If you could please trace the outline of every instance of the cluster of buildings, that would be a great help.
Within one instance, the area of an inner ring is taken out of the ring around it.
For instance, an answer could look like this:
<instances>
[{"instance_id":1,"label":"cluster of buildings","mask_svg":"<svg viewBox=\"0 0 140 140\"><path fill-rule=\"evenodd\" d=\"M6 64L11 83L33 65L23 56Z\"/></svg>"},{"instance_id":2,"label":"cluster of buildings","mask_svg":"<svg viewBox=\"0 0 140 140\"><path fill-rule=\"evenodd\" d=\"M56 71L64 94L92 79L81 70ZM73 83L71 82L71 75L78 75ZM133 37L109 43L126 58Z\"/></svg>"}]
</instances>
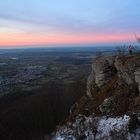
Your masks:
<instances>
[{"instance_id":1,"label":"cluster of buildings","mask_svg":"<svg viewBox=\"0 0 140 140\"><path fill-rule=\"evenodd\" d=\"M11 77L0 77L0 92L2 92L12 87L16 84L20 84L25 83L30 81L35 80L39 78L43 75L43 71L44 73L47 69L47 67L43 66L28 66L28 67L20 69L16 74Z\"/></svg>"}]
</instances>

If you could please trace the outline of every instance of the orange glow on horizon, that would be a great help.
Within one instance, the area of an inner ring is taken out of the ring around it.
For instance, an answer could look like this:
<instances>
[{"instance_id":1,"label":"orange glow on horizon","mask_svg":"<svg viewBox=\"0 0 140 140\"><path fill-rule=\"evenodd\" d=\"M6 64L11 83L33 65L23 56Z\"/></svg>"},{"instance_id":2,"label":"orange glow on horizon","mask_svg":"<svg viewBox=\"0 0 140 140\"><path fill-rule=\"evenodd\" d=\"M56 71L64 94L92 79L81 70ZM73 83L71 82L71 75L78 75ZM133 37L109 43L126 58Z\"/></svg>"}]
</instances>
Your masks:
<instances>
[{"instance_id":1,"label":"orange glow on horizon","mask_svg":"<svg viewBox=\"0 0 140 140\"><path fill-rule=\"evenodd\" d=\"M91 43L108 43L119 42L134 41L131 34L126 33L120 34L86 34L82 34L70 35L72 34L63 35L53 34L55 35L39 34L28 34L26 33L22 34L18 33L16 34L8 34L0 35L0 46L6 46L29 45L35 45L52 44L52 45L59 44L74 44Z\"/></svg>"}]
</instances>

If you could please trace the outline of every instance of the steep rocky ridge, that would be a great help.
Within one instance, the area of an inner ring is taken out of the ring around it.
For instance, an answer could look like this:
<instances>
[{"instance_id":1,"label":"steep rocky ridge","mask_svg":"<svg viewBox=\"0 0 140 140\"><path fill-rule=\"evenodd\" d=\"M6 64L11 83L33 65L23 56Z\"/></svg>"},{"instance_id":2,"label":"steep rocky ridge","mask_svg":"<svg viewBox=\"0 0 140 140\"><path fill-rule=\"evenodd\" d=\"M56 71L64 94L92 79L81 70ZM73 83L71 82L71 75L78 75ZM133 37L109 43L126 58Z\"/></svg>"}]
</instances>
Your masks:
<instances>
[{"instance_id":1,"label":"steep rocky ridge","mask_svg":"<svg viewBox=\"0 0 140 140\"><path fill-rule=\"evenodd\" d=\"M93 96L91 95L95 92L97 92L97 88L98 89L104 85L110 80L111 80L114 75L115 75L116 71L115 67L114 66L115 57L109 57L101 56L103 57L99 57L94 60L92 66L92 70L87 82L87 95L91 97Z\"/></svg>"},{"instance_id":2,"label":"steep rocky ridge","mask_svg":"<svg viewBox=\"0 0 140 140\"><path fill-rule=\"evenodd\" d=\"M135 100L135 98L139 98L140 86L140 69L139 71L140 65L140 57L139 55L136 55L132 56L119 56L113 57L107 56L103 56L94 60L92 66L92 70L91 74L88 79L87 86L87 94L89 98L93 100L94 104L98 102L98 98L104 98L104 102L100 101L99 103L100 105L95 107L98 108L102 113L104 112L103 107L106 111L107 114L108 112L107 107L109 108L108 109L114 111L111 113L123 113L128 110L130 110L134 108ZM112 103L113 104L109 105L111 101ZM115 105L116 109L113 109Z\"/></svg>"},{"instance_id":3,"label":"steep rocky ridge","mask_svg":"<svg viewBox=\"0 0 140 140\"><path fill-rule=\"evenodd\" d=\"M140 83L139 81L140 69L138 70L139 66L140 68L140 64L137 59L138 59L139 56L137 54L136 56L118 57L120 56L114 57L104 57L98 58L93 61L91 74L90 75L88 79L87 86L87 95L92 96L92 94L95 94L94 91L95 90L99 88L102 89L101 87L107 83L108 81L112 79L114 75L117 75L118 78L120 83L123 82L128 85L132 85L137 83L138 84Z\"/></svg>"},{"instance_id":4,"label":"steep rocky ridge","mask_svg":"<svg viewBox=\"0 0 140 140\"><path fill-rule=\"evenodd\" d=\"M77 105L74 111L67 120L67 124L63 127L57 130L56 134L53 139L61 138L62 140L66 139L70 139L74 140L80 136L85 140L99 139L97 140L106 139L111 139L109 140L122 139L126 140L129 139L133 139L135 140L140 139L140 93L140 54L136 54L131 56L101 56L93 60L92 69L91 73L87 81L87 93L76 103ZM105 123L102 127L100 123L103 121ZM78 117L80 113L83 116ZM107 126L112 125L112 128L111 128ZM108 122L109 119L113 122ZM110 130L106 132L106 129ZM132 135L134 131L135 135ZM117 122L113 121L117 120ZM71 126L68 125L71 124ZM78 120L78 125L77 123ZM106 135L107 132L107 137Z\"/></svg>"}]
</instances>

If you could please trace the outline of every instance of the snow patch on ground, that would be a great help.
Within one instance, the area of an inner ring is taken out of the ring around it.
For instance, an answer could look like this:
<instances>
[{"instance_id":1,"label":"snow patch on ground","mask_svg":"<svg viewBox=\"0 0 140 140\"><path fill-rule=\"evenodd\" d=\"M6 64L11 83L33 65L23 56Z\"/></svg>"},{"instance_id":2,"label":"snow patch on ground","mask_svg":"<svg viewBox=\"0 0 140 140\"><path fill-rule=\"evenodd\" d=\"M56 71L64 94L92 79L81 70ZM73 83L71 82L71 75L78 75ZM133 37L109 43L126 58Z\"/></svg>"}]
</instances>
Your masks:
<instances>
[{"instance_id":1,"label":"snow patch on ground","mask_svg":"<svg viewBox=\"0 0 140 140\"><path fill-rule=\"evenodd\" d=\"M114 130L115 133L119 133L119 132L123 130L121 129L126 129L128 130L127 126L128 127L129 118L130 120L129 116L126 116L126 115L122 117L111 118L107 118L105 117L101 118L98 124L98 133L96 138L99 139L107 137L109 137Z\"/></svg>"},{"instance_id":2,"label":"snow patch on ground","mask_svg":"<svg viewBox=\"0 0 140 140\"><path fill-rule=\"evenodd\" d=\"M68 122L67 125L60 128L59 129L55 134L52 140L75 140L79 139L88 140L112 140L117 139L117 140L121 139L126 140L139 140L140 138L140 128L136 130L134 134L130 134L128 130L128 126L130 118L129 116L125 115L121 117L109 117L105 116L101 117L93 117L92 115L88 117L87 117L80 115L77 118L76 116L75 122Z\"/></svg>"}]
</instances>

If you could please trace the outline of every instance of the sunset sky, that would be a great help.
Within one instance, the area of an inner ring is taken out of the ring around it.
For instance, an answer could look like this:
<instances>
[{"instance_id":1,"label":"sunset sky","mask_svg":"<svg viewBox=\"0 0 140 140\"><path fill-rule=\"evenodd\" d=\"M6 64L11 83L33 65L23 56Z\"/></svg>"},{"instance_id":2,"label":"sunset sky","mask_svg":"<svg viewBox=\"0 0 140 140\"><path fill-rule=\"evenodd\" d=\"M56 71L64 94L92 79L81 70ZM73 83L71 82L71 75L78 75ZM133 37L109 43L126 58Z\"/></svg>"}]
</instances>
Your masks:
<instances>
[{"instance_id":1,"label":"sunset sky","mask_svg":"<svg viewBox=\"0 0 140 140\"><path fill-rule=\"evenodd\" d=\"M0 45L2 49L2 47L13 46L48 45L76 45L88 44L99 45L107 44L107 45L131 43L136 42L134 34L140 35L140 0L1 0L0 5Z\"/></svg>"}]
</instances>

